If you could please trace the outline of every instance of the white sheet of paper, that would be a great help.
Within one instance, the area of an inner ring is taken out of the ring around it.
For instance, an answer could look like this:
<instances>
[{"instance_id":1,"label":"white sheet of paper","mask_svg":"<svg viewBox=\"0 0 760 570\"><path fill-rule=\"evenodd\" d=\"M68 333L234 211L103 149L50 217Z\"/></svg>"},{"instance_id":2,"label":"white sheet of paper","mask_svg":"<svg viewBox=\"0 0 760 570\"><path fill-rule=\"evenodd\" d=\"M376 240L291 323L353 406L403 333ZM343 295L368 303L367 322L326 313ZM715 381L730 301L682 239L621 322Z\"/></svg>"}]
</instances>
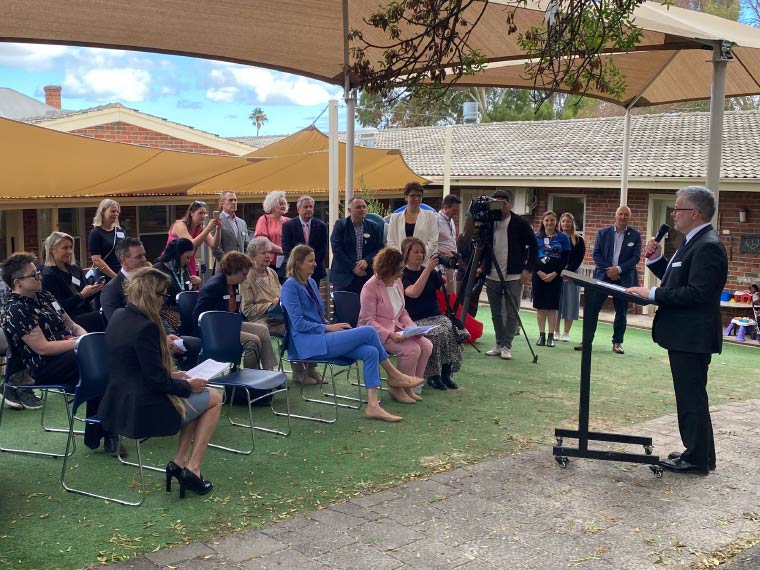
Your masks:
<instances>
[{"instance_id":1,"label":"white sheet of paper","mask_svg":"<svg viewBox=\"0 0 760 570\"><path fill-rule=\"evenodd\" d=\"M209 380L229 370L230 364L216 361L212 359L208 359L189 370L186 373L189 378L199 378Z\"/></svg>"},{"instance_id":2,"label":"white sheet of paper","mask_svg":"<svg viewBox=\"0 0 760 570\"><path fill-rule=\"evenodd\" d=\"M405 338L427 334L430 331L438 327L440 325L416 326L410 326L405 327L401 333L401 337Z\"/></svg>"},{"instance_id":3,"label":"white sheet of paper","mask_svg":"<svg viewBox=\"0 0 760 570\"><path fill-rule=\"evenodd\" d=\"M184 343L183 339L179 338L174 340L173 339L173 344L178 347L183 351L186 352L187 350L184 344Z\"/></svg>"}]
</instances>

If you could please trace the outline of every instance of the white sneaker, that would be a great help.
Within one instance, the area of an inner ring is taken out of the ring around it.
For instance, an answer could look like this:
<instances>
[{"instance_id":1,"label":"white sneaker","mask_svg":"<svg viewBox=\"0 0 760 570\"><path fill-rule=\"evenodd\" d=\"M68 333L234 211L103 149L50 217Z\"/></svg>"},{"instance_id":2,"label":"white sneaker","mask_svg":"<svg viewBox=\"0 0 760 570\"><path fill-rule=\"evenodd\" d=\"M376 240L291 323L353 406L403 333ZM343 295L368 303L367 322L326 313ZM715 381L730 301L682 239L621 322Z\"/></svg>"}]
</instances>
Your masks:
<instances>
[{"instance_id":1,"label":"white sneaker","mask_svg":"<svg viewBox=\"0 0 760 570\"><path fill-rule=\"evenodd\" d=\"M503 359L507 360L511 360L512 359L512 355L511 350L505 347L503 347L502 349L501 347L500 357Z\"/></svg>"},{"instance_id":2,"label":"white sneaker","mask_svg":"<svg viewBox=\"0 0 760 570\"><path fill-rule=\"evenodd\" d=\"M485 355L490 356L500 356L502 349L498 345L493 348L485 352Z\"/></svg>"},{"instance_id":3,"label":"white sneaker","mask_svg":"<svg viewBox=\"0 0 760 570\"><path fill-rule=\"evenodd\" d=\"M567 334L562 334L561 339L561 341L565 342L569 342L569 335Z\"/></svg>"}]
</instances>

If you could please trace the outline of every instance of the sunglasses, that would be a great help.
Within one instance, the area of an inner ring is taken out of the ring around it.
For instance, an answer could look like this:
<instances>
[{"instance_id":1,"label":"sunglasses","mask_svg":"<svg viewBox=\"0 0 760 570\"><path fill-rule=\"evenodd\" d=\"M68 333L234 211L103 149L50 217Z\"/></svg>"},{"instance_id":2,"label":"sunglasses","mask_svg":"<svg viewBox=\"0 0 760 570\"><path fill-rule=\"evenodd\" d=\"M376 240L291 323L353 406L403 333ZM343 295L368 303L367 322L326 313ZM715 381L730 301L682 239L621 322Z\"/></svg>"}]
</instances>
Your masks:
<instances>
[{"instance_id":1,"label":"sunglasses","mask_svg":"<svg viewBox=\"0 0 760 570\"><path fill-rule=\"evenodd\" d=\"M202 207L206 207L206 203L202 201L195 201L191 204L190 209L192 210L196 210Z\"/></svg>"}]
</instances>

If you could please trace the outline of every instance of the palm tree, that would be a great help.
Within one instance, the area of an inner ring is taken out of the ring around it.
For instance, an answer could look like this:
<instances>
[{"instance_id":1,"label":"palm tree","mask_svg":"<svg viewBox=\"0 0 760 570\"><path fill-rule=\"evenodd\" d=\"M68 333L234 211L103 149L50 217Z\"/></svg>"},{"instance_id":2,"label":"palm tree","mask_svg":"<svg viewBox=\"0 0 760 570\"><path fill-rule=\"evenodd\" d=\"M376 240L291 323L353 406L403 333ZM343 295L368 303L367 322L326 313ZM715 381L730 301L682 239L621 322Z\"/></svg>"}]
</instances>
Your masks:
<instances>
[{"instance_id":1,"label":"palm tree","mask_svg":"<svg viewBox=\"0 0 760 570\"><path fill-rule=\"evenodd\" d=\"M259 136L259 131L262 125L268 121L267 117L263 110L259 107L255 107L248 117L256 127L257 131L256 136Z\"/></svg>"}]
</instances>

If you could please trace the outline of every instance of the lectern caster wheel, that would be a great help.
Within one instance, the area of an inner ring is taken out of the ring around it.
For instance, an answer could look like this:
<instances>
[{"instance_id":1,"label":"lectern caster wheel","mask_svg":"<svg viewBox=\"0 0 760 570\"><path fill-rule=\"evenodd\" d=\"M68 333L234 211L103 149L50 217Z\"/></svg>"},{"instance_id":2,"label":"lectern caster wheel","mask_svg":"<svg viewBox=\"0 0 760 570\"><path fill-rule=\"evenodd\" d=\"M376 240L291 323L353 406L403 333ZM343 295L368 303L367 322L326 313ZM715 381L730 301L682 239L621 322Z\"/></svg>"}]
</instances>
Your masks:
<instances>
[{"instance_id":1,"label":"lectern caster wheel","mask_svg":"<svg viewBox=\"0 0 760 570\"><path fill-rule=\"evenodd\" d=\"M663 469L661 466L655 465L650 465L650 469L653 473L656 479L657 478L662 478L663 474Z\"/></svg>"},{"instance_id":2,"label":"lectern caster wheel","mask_svg":"<svg viewBox=\"0 0 760 570\"><path fill-rule=\"evenodd\" d=\"M567 467L568 463L568 458L563 456L555 456L555 460L559 466L559 467L563 469Z\"/></svg>"},{"instance_id":3,"label":"lectern caster wheel","mask_svg":"<svg viewBox=\"0 0 760 570\"><path fill-rule=\"evenodd\" d=\"M646 455L651 455L653 452L653 446L651 445L645 445L644 448Z\"/></svg>"},{"instance_id":4,"label":"lectern caster wheel","mask_svg":"<svg viewBox=\"0 0 760 570\"><path fill-rule=\"evenodd\" d=\"M558 436L557 435L556 440L558 446L562 446L563 444L563 438L560 436Z\"/></svg>"}]
</instances>

